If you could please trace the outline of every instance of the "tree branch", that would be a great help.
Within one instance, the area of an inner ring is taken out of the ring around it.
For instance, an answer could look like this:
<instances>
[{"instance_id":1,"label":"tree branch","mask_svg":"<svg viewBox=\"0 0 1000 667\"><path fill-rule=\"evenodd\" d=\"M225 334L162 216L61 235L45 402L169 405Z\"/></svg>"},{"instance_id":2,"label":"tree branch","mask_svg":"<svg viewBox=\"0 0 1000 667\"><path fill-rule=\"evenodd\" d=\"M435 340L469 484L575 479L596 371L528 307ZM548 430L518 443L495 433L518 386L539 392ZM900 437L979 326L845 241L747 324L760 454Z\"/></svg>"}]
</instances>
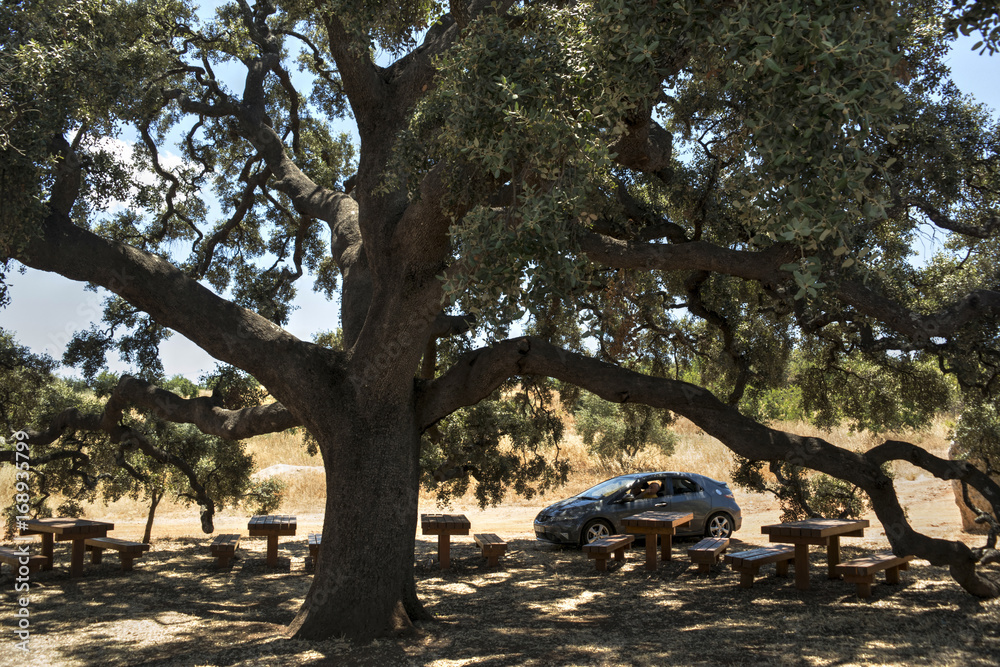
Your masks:
<instances>
[{"instance_id":1,"label":"tree branch","mask_svg":"<svg viewBox=\"0 0 1000 667\"><path fill-rule=\"evenodd\" d=\"M918 209L924 213L930 221L940 228L955 232L962 235L978 239L987 239L1000 228L1000 216L994 215L984 218L982 225L972 225L954 219L921 197L909 197L899 201L900 205L913 207Z\"/></svg>"},{"instance_id":2,"label":"tree branch","mask_svg":"<svg viewBox=\"0 0 1000 667\"><path fill-rule=\"evenodd\" d=\"M218 296L185 274L168 261L152 254L113 240L107 240L74 225L64 216L53 214L46 218L37 233L23 249L18 249L12 257L29 267L58 274L75 281L87 282L102 286L148 314L159 324L179 332L217 359L244 368L265 385L282 383L282 373L275 369L272 359L281 347L287 350L298 340L263 317Z\"/></svg>"},{"instance_id":3,"label":"tree branch","mask_svg":"<svg viewBox=\"0 0 1000 667\"><path fill-rule=\"evenodd\" d=\"M635 402L670 410L687 418L735 452L752 461L784 460L794 465L814 469L852 483L868 494L896 554L912 554L938 565L948 565L955 580L972 594L990 598L1000 595L1000 585L976 571L978 557L965 543L931 538L914 531L907 520L890 479L881 469L882 463L895 458L906 458L944 478L960 475L992 502L1000 497L1000 487L964 463L943 461L908 443L888 442L863 455L835 446L819 438L801 436L766 427L725 404L703 388L680 381L648 376L558 348L538 338L526 337L507 341L466 354L439 379L418 385L417 414L420 426L425 429L456 409L480 401L509 378L520 375L539 375L556 378L588 390L614 403Z\"/></svg>"},{"instance_id":4,"label":"tree branch","mask_svg":"<svg viewBox=\"0 0 1000 667\"><path fill-rule=\"evenodd\" d=\"M708 271L757 281L769 289L787 283L790 277L787 272L781 271L780 266L793 260L798 250L789 245L781 244L759 251L733 250L702 241L697 241L675 244L649 243L626 241L615 239L595 233L584 233L580 239L581 249L593 260L612 268L647 269L666 271Z\"/></svg>"},{"instance_id":5,"label":"tree branch","mask_svg":"<svg viewBox=\"0 0 1000 667\"><path fill-rule=\"evenodd\" d=\"M231 440L244 439L258 435L283 431L300 425L297 419L281 404L274 403L234 410L221 409L207 396L187 399L140 379L126 375L121 377L101 413L81 413L77 408L67 410L54 417L44 431L27 431L32 444L49 445L69 430L100 431L111 434L117 432L127 409L134 408L146 411L162 419L175 423L191 423L207 434Z\"/></svg>"},{"instance_id":6,"label":"tree branch","mask_svg":"<svg viewBox=\"0 0 1000 667\"><path fill-rule=\"evenodd\" d=\"M583 234L580 239L581 249L592 259L613 268L651 269L665 271L706 271L757 281L767 290L774 290L788 282L790 275L779 267L794 260L797 251L790 245L779 244L760 251L732 250L701 241L675 244L645 243L620 240L592 232ZM920 314L906 308L889 298L858 282L843 279L832 291L834 297L866 316L883 323L922 346L928 345L934 337L950 337L968 323L1000 315L1000 291L980 289L973 291L955 303L933 314Z\"/></svg>"},{"instance_id":7,"label":"tree branch","mask_svg":"<svg viewBox=\"0 0 1000 667\"><path fill-rule=\"evenodd\" d=\"M899 333L911 339L919 345L927 345L934 337L946 338L955 334L963 325L986 318L995 319L1000 313L1000 291L976 289L950 306L932 314L921 314L906 308L889 298L858 282L844 281L836 287L835 296L844 303L853 307L863 314L884 323Z\"/></svg>"}]
</instances>

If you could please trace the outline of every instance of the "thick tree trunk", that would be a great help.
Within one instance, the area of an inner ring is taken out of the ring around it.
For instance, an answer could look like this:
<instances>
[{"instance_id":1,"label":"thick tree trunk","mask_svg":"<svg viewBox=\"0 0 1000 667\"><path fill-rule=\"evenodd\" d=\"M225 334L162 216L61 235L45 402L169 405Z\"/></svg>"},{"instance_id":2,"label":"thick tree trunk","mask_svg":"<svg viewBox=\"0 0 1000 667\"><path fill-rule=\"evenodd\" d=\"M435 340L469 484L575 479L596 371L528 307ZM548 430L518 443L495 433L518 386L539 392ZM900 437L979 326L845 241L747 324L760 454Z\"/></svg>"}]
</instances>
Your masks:
<instances>
[{"instance_id":1,"label":"thick tree trunk","mask_svg":"<svg viewBox=\"0 0 1000 667\"><path fill-rule=\"evenodd\" d=\"M412 405L399 405L397 401L381 403L363 398L364 405L349 411L351 418L333 423L318 423L314 430L325 459L327 495L322 542L312 586L289 631L297 638L317 639L343 635L359 642L412 629L412 621L427 618L416 596L413 568L419 474L418 465L419 436Z\"/></svg>"}]
</instances>

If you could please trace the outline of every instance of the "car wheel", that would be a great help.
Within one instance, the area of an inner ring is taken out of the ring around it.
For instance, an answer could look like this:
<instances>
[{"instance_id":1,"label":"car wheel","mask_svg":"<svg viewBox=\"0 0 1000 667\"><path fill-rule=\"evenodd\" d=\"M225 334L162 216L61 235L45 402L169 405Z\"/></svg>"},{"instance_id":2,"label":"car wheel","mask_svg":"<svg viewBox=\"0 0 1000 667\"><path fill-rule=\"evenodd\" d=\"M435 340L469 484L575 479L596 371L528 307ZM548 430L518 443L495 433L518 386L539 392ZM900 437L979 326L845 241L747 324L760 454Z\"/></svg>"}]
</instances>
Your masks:
<instances>
[{"instance_id":1,"label":"car wheel","mask_svg":"<svg viewBox=\"0 0 1000 667\"><path fill-rule=\"evenodd\" d=\"M595 519L590 521L584 526L581 537L583 544L588 544L595 541L612 535L613 531L613 527L608 521L601 519Z\"/></svg>"},{"instance_id":2,"label":"car wheel","mask_svg":"<svg viewBox=\"0 0 1000 667\"><path fill-rule=\"evenodd\" d=\"M720 538L729 538L733 531L733 523L731 518L727 514L719 513L711 516L706 523L705 532L705 536Z\"/></svg>"}]
</instances>

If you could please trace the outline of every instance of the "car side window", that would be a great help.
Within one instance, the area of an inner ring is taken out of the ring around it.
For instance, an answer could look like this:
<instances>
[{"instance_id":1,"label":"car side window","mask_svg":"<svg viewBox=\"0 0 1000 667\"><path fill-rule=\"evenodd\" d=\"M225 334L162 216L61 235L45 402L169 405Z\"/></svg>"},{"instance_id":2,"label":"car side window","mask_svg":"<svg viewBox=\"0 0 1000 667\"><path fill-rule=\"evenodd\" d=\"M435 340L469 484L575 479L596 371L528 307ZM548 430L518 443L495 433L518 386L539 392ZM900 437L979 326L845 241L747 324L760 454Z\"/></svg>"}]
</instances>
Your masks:
<instances>
[{"instance_id":1,"label":"car side window","mask_svg":"<svg viewBox=\"0 0 1000 667\"><path fill-rule=\"evenodd\" d=\"M647 479L636 483L630 491L630 497L635 500L645 500L665 496L665 479Z\"/></svg>"},{"instance_id":2,"label":"car side window","mask_svg":"<svg viewBox=\"0 0 1000 667\"><path fill-rule=\"evenodd\" d=\"M679 495L691 493L696 493L699 491L699 487L691 480L684 478L672 478L673 490L674 495Z\"/></svg>"}]
</instances>

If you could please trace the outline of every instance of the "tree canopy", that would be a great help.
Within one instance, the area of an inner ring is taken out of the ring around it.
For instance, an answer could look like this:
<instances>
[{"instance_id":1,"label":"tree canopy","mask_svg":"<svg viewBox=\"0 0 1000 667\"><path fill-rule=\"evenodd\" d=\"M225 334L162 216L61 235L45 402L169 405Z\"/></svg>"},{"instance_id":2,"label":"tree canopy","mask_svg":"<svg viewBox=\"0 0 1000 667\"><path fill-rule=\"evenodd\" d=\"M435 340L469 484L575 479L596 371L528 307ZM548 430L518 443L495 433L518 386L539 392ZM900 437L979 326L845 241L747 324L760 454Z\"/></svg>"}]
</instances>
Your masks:
<instances>
[{"instance_id":1,"label":"tree canopy","mask_svg":"<svg viewBox=\"0 0 1000 667\"><path fill-rule=\"evenodd\" d=\"M951 399L952 384L969 405L993 404L999 389L1000 126L950 82L943 58L955 33L980 31L986 48L996 47L995 2L593 0L588 2L236 0L199 13L185 0L28 0L0 3L0 247L7 270L19 264L110 290L102 326L76 336L67 359L86 363L116 346L143 368L144 378L122 377L101 414L62 415L58 428L90 426L120 440L123 405L230 440L300 425L308 431L325 459L327 500L322 549L311 591L291 628L300 637L371 637L425 619L411 574L421 464L447 476L473 475L495 499L497 476L528 490L559 478L560 466L541 450L559 429L546 419L545 397L555 385L686 416L753 467L817 470L865 493L895 549L950 568L956 581L976 596L1000 595L986 565L996 552L922 535L906 518L883 465L898 458L978 489L997 517L1000 487L971 464L939 459L911 443L887 440L864 454L768 426L767 397L795 377L803 412L824 426L843 421L862 429L920 425ZM274 402L225 408L158 388L156 345L174 331L265 386ZM299 340L282 328L302 278L335 300L329 325L340 333L317 342ZM388 479L401 491L393 503L372 503L358 488L382 488ZM360 142L353 146L338 122L353 122ZM920 242L930 237L935 250L920 256Z\"/></svg>"}]
</instances>

